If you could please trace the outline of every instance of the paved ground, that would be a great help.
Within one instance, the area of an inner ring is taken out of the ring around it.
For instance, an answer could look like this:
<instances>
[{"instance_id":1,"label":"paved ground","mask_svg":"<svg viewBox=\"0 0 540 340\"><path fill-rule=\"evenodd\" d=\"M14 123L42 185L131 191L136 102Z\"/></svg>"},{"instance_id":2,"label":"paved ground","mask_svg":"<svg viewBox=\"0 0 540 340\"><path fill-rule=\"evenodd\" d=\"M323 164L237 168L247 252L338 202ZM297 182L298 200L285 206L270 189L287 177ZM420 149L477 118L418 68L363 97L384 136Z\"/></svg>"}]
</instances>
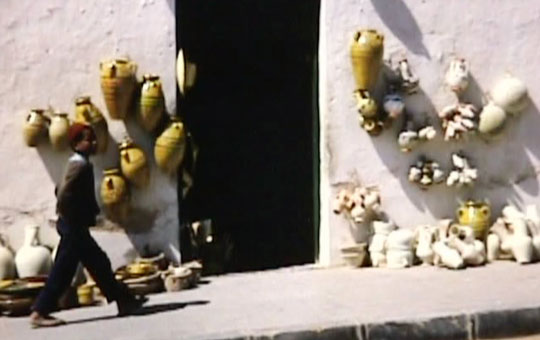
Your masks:
<instances>
[{"instance_id":1,"label":"paved ground","mask_svg":"<svg viewBox=\"0 0 540 340\"><path fill-rule=\"evenodd\" d=\"M152 295L143 315L115 319L115 305L81 308L61 312L57 315L68 321L68 325L54 329L31 330L25 318L0 318L0 338L5 339L137 339L225 339L280 335L280 339L314 338L335 339L394 339L383 326L406 324L427 325L434 330L440 329L444 333L458 327L458 333L447 333L445 338L460 338L461 330L471 331L475 338L483 334L495 334L486 327L492 324L497 328L514 325L513 332L527 326L510 314L497 314L495 320L488 317L472 319L467 316L485 312L528 309L534 313L525 316L540 323L540 292L540 264L523 266L510 262L500 262L483 267L454 271L431 267L418 267L402 270L368 268L364 269L337 268L331 269L318 269L311 266L207 278L197 289ZM401 328L400 332L408 335L402 338L414 339L415 332ZM434 319L435 323L415 323ZM331 331L321 333L325 328Z\"/></svg>"}]
</instances>

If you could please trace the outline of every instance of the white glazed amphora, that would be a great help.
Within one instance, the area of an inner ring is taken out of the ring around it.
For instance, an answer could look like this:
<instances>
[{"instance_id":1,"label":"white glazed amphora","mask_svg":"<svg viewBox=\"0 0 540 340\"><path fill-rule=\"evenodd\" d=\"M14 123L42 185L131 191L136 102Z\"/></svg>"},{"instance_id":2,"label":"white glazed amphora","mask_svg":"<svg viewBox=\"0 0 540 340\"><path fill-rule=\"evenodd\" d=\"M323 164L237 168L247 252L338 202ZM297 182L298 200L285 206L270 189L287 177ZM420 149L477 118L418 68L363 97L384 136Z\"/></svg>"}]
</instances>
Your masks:
<instances>
[{"instance_id":1,"label":"white glazed amphora","mask_svg":"<svg viewBox=\"0 0 540 340\"><path fill-rule=\"evenodd\" d=\"M52 265L52 258L49 250L40 244L39 235L39 226L35 225L30 225L25 228L25 238L23 246L16 252L15 260L16 268L20 278L42 275L46 275L50 272Z\"/></svg>"},{"instance_id":2,"label":"white glazed amphora","mask_svg":"<svg viewBox=\"0 0 540 340\"><path fill-rule=\"evenodd\" d=\"M403 268L412 266L414 258L413 251L414 232L409 229L398 229L390 233L386 241L386 260L388 268Z\"/></svg>"},{"instance_id":3,"label":"white glazed amphora","mask_svg":"<svg viewBox=\"0 0 540 340\"><path fill-rule=\"evenodd\" d=\"M11 279L15 278L16 274L14 258L13 254L6 239L0 234L0 280Z\"/></svg>"}]
</instances>

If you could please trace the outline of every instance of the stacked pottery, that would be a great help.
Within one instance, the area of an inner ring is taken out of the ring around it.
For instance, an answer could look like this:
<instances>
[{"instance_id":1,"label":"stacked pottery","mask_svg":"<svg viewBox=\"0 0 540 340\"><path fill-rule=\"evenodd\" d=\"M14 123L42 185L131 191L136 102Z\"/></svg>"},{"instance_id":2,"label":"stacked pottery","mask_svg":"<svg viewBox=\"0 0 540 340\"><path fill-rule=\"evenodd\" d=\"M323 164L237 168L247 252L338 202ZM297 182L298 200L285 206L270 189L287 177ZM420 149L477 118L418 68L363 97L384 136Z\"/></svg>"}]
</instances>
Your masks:
<instances>
[{"instance_id":1,"label":"stacked pottery","mask_svg":"<svg viewBox=\"0 0 540 340\"><path fill-rule=\"evenodd\" d=\"M15 258L15 263L18 274L20 278L42 275L46 275L50 272L52 265L52 259L50 251L45 247L41 245L39 238L39 226L35 225L30 225L25 228L25 237L23 246L17 251Z\"/></svg>"},{"instance_id":2,"label":"stacked pottery","mask_svg":"<svg viewBox=\"0 0 540 340\"><path fill-rule=\"evenodd\" d=\"M154 153L155 160L157 165L161 170L170 175L174 174L181 163L184 157L186 141L186 137L183 123L177 118L173 118L171 123L157 139L155 144Z\"/></svg>"},{"instance_id":3,"label":"stacked pottery","mask_svg":"<svg viewBox=\"0 0 540 340\"><path fill-rule=\"evenodd\" d=\"M143 81L140 98L140 104L137 116L139 124L148 132L155 130L162 116L165 109L164 97L162 89L162 85L159 76L147 74L143 76Z\"/></svg>"},{"instance_id":4,"label":"stacked pottery","mask_svg":"<svg viewBox=\"0 0 540 340\"><path fill-rule=\"evenodd\" d=\"M120 160L122 173L127 179L138 187L143 188L147 186L149 182L149 169L144 151L139 147L135 145L131 139L127 138L119 145L120 153Z\"/></svg>"},{"instance_id":5,"label":"stacked pottery","mask_svg":"<svg viewBox=\"0 0 540 340\"><path fill-rule=\"evenodd\" d=\"M124 58L119 58L100 62L101 87L109 114L112 119L123 119L127 117L129 109L137 83L135 75L137 69L137 65L128 59Z\"/></svg>"},{"instance_id":6,"label":"stacked pottery","mask_svg":"<svg viewBox=\"0 0 540 340\"><path fill-rule=\"evenodd\" d=\"M15 278L16 274L16 270L15 266L14 257L12 252L6 239L0 234L0 280L11 279Z\"/></svg>"},{"instance_id":7,"label":"stacked pottery","mask_svg":"<svg viewBox=\"0 0 540 340\"><path fill-rule=\"evenodd\" d=\"M58 151L66 149L68 145L68 133L70 124L67 113L54 113L49 128L49 139L53 148Z\"/></svg>"},{"instance_id":8,"label":"stacked pottery","mask_svg":"<svg viewBox=\"0 0 540 340\"><path fill-rule=\"evenodd\" d=\"M26 117L25 123L23 127L23 135L26 146L35 147L46 138L48 123L49 120L44 114L45 111L41 109L32 109L30 113Z\"/></svg>"},{"instance_id":9,"label":"stacked pottery","mask_svg":"<svg viewBox=\"0 0 540 340\"><path fill-rule=\"evenodd\" d=\"M483 240L485 239L489 224L490 214L490 207L487 203L483 202L477 202L469 200L461 205L457 210L456 213L459 223L462 225L470 226L473 230L476 239Z\"/></svg>"},{"instance_id":10,"label":"stacked pottery","mask_svg":"<svg viewBox=\"0 0 540 340\"><path fill-rule=\"evenodd\" d=\"M122 222L126 220L129 209L129 194L127 184L124 178L123 178L119 169L108 169L103 172L104 176L101 185L100 193L102 202L104 206L107 217L111 220L117 222Z\"/></svg>"},{"instance_id":11,"label":"stacked pottery","mask_svg":"<svg viewBox=\"0 0 540 340\"><path fill-rule=\"evenodd\" d=\"M86 96L83 96L76 99L75 118L75 122L88 124L92 126L97 140L97 152L101 153L106 151L108 142L108 129L107 122L100 111L91 101L90 97Z\"/></svg>"}]
</instances>

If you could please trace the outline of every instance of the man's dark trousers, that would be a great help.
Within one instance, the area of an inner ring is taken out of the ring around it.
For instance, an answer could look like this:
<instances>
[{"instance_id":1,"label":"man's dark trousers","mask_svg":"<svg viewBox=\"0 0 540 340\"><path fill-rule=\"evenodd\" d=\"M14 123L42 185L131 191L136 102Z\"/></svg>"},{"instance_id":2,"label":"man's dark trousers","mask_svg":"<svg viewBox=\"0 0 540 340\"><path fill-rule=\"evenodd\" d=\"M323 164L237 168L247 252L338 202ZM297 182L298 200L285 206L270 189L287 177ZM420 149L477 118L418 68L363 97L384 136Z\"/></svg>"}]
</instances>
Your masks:
<instances>
[{"instance_id":1,"label":"man's dark trousers","mask_svg":"<svg viewBox=\"0 0 540 340\"><path fill-rule=\"evenodd\" d=\"M72 226L67 224L63 219L59 218L57 224L57 230L61 237L52 269L50 273L45 286L40 293L33 307L33 309L43 315L47 315L56 309L58 301L61 296L68 288L71 283L79 262L80 261L90 274L103 294L109 302L116 300L127 293L125 285L121 284L115 280L114 273L112 272L110 260L91 235L87 227Z\"/></svg>"}]
</instances>

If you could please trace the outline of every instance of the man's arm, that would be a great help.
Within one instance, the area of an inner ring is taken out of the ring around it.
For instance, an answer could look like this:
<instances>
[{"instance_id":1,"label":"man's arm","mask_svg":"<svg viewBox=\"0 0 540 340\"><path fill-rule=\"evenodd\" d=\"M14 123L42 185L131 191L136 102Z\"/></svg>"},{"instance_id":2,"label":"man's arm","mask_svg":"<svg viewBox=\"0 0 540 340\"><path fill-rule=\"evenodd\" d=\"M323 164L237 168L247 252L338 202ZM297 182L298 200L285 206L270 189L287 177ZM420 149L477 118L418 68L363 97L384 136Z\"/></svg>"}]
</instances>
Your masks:
<instances>
[{"instance_id":1,"label":"man's arm","mask_svg":"<svg viewBox=\"0 0 540 340\"><path fill-rule=\"evenodd\" d=\"M76 184L86 164L84 161L70 159L67 164L64 176L57 190L57 205L58 213L63 217L69 220L71 216L76 210L73 204L77 204L74 199L77 188Z\"/></svg>"}]
</instances>

